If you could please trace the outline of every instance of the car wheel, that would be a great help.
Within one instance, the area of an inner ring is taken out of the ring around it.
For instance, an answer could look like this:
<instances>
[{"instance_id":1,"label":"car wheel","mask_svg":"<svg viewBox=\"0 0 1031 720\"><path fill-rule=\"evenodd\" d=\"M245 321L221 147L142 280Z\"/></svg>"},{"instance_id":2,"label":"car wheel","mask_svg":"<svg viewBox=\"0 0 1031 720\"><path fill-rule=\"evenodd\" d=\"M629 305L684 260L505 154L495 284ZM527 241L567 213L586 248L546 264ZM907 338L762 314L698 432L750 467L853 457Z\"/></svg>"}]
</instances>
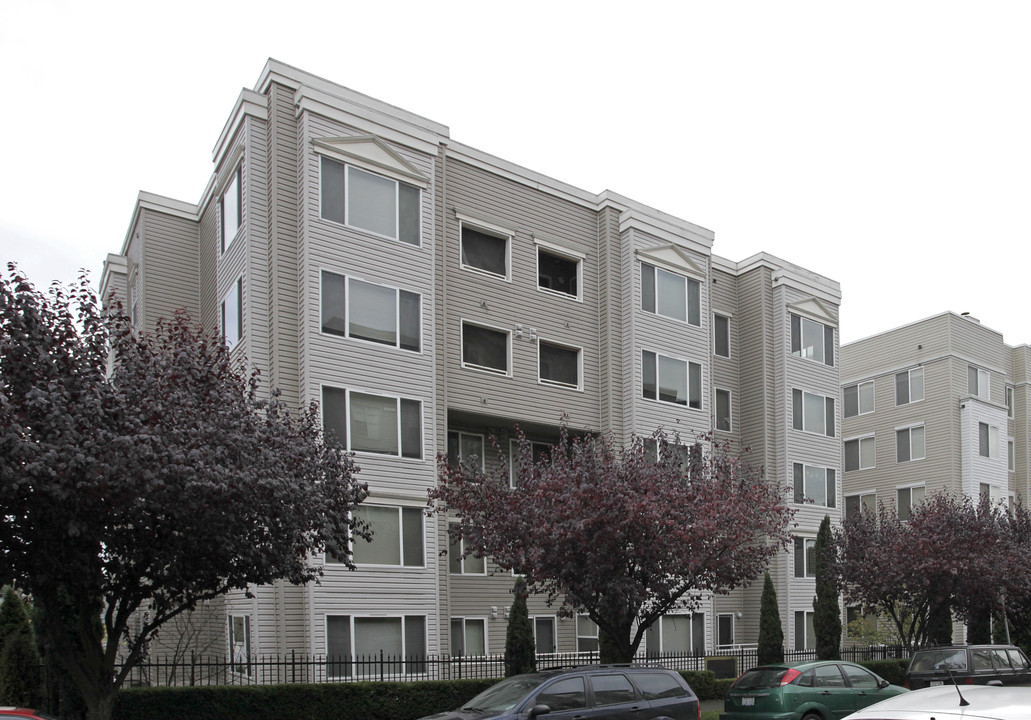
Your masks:
<instances>
[{"instance_id":1,"label":"car wheel","mask_svg":"<svg viewBox=\"0 0 1031 720\"><path fill-rule=\"evenodd\" d=\"M813 712L811 712L804 715L801 720L823 720L820 714Z\"/></svg>"}]
</instances>

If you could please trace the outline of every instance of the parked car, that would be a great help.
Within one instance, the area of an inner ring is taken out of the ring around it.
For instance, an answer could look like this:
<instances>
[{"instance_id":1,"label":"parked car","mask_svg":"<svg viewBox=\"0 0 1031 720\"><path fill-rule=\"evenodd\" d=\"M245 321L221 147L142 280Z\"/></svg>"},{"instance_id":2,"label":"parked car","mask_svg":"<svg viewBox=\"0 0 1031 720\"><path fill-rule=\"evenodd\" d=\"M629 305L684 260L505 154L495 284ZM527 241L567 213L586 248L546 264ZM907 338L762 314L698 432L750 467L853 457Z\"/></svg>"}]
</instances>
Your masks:
<instances>
[{"instance_id":1,"label":"parked car","mask_svg":"<svg viewBox=\"0 0 1031 720\"><path fill-rule=\"evenodd\" d=\"M545 715L556 720L575 717L587 720L647 719L696 720L700 717L699 699L679 673L661 668L624 665L603 665L555 669L505 678L470 700L459 709L429 716L421 720L528 720Z\"/></svg>"},{"instance_id":2,"label":"parked car","mask_svg":"<svg viewBox=\"0 0 1031 720\"><path fill-rule=\"evenodd\" d=\"M943 720L1031 720L1031 687L998 687L979 685L964 686L943 685L921 689L882 701L848 716L846 720Z\"/></svg>"},{"instance_id":3,"label":"parked car","mask_svg":"<svg viewBox=\"0 0 1031 720\"><path fill-rule=\"evenodd\" d=\"M36 710L32 709L7 706L0 706L0 720L54 720L51 716L43 714Z\"/></svg>"},{"instance_id":4,"label":"parked car","mask_svg":"<svg viewBox=\"0 0 1031 720\"><path fill-rule=\"evenodd\" d=\"M890 697L907 692L905 688L891 684L866 668L852 663L833 661L818 661L760 666L748 671L738 678L727 693L720 720L838 720L857 710Z\"/></svg>"},{"instance_id":5,"label":"parked car","mask_svg":"<svg viewBox=\"0 0 1031 720\"><path fill-rule=\"evenodd\" d=\"M995 681L1004 685L1031 683L1031 663L1020 648L1010 645L954 645L919 650L914 653L907 670L906 686L913 690L932 686L955 683L972 684L985 684Z\"/></svg>"}]
</instances>

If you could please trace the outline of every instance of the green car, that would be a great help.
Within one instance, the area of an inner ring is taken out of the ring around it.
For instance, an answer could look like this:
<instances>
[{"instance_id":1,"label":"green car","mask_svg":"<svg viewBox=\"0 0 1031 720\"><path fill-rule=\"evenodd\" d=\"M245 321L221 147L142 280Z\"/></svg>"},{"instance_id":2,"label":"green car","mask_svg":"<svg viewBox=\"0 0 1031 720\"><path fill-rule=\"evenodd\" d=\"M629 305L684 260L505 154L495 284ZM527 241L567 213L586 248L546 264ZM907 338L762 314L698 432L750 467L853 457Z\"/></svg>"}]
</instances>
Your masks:
<instances>
[{"instance_id":1,"label":"green car","mask_svg":"<svg viewBox=\"0 0 1031 720\"><path fill-rule=\"evenodd\" d=\"M835 661L818 661L761 666L750 670L739 677L726 695L724 711L719 720L838 720L869 705L908 691L904 688L891 684L865 668L852 663Z\"/></svg>"}]
</instances>

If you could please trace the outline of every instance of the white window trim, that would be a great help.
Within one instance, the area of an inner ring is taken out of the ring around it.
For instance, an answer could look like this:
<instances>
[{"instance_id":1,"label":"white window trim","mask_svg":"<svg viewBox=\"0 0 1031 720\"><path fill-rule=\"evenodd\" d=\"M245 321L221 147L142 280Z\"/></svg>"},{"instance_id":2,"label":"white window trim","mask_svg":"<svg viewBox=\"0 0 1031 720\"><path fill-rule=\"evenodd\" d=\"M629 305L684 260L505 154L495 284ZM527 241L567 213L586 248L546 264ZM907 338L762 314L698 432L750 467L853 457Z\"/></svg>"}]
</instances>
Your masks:
<instances>
[{"instance_id":1,"label":"white window trim","mask_svg":"<svg viewBox=\"0 0 1031 720\"><path fill-rule=\"evenodd\" d=\"M426 458L425 440L426 436L426 424L425 419L426 401L420 398L400 395L324 382L319 384L320 418L324 429L325 421L325 407L322 401L324 387L344 391L346 395L345 413L346 417L346 441L344 445L346 450L360 456L386 458L410 462L425 462ZM351 397L353 393L362 394L389 399L393 399L397 402L398 442L398 449L396 454L380 453L362 450L353 450L351 439L351 422L352 418ZM402 453L402 437L401 400L407 400L418 402L420 407L420 458L405 457Z\"/></svg>"},{"instance_id":2,"label":"white window trim","mask_svg":"<svg viewBox=\"0 0 1031 720\"><path fill-rule=\"evenodd\" d=\"M479 458L479 469L481 472L485 471L485 456L488 446L486 435L479 433L472 433L464 431L454 430L448 430L447 433L456 433L459 438L459 447L461 447L462 436L479 438L482 449Z\"/></svg>"},{"instance_id":3,"label":"white window trim","mask_svg":"<svg viewBox=\"0 0 1031 720\"><path fill-rule=\"evenodd\" d=\"M509 473L509 487L513 489L517 487L515 483L516 477L516 464L519 452L519 441L512 437L509 441L509 453L508 457ZM531 455L533 452L533 446L538 445L542 445L548 447L549 451L555 447L554 444L542 441L536 441L528 438L531 448Z\"/></svg>"},{"instance_id":4,"label":"white window trim","mask_svg":"<svg viewBox=\"0 0 1031 720\"><path fill-rule=\"evenodd\" d=\"M812 542L814 549L817 538L813 536L794 535L794 539L801 539L803 541L802 546L802 563L803 561L802 575L797 575L797 567L795 567L795 555L794 540L792 542L792 578L795 580L809 580L811 581L815 579L815 569L813 569L813 575L809 574L808 546Z\"/></svg>"},{"instance_id":5,"label":"white window trim","mask_svg":"<svg viewBox=\"0 0 1031 720\"><path fill-rule=\"evenodd\" d=\"M389 348L411 354L419 355L424 354L423 329L423 318L424 312L423 293L351 275L333 269L321 267L319 271L319 334L324 337L339 339L344 338L370 347ZM353 279L360 282L395 291L395 326L396 342L392 345L352 336L350 332L350 315L353 305L351 297L351 283ZM345 334L327 332L323 329L324 325L322 314L323 278L324 273L335 275L344 279L345 306L344 311ZM419 344L420 350L416 351L401 347L401 338L400 295L401 291L410 293L419 297Z\"/></svg>"},{"instance_id":6,"label":"white window trim","mask_svg":"<svg viewBox=\"0 0 1031 720\"><path fill-rule=\"evenodd\" d=\"M584 372L583 365L583 348L552 340L539 336L537 344L537 378L538 384L553 387L579 391L583 391L584 385L583 376ZM542 342L550 345L569 350L573 350L577 352L577 385L546 379L541 376L540 348Z\"/></svg>"},{"instance_id":7,"label":"white window trim","mask_svg":"<svg viewBox=\"0 0 1031 720\"><path fill-rule=\"evenodd\" d=\"M245 336L244 329L243 279L241 274L232 284L231 288L223 297L220 307L220 316L221 334L230 352L239 345ZM226 305L228 298L232 295L236 295L235 300L238 304L237 310L238 320L237 336L231 340L226 333Z\"/></svg>"},{"instance_id":8,"label":"white window trim","mask_svg":"<svg viewBox=\"0 0 1031 720\"><path fill-rule=\"evenodd\" d=\"M837 334L838 326L805 313L800 312L796 309L788 309L789 321L788 334L789 356L831 367L839 367L839 358L835 357L835 351L838 339ZM829 351L832 361L831 363L801 354L801 347L797 355L792 349L792 333L790 316L800 317L799 333L800 337L800 344L804 333L801 322L806 321L817 324L824 328L831 328L834 333L834 340L828 349L826 345L826 336L824 331L822 343L825 357Z\"/></svg>"},{"instance_id":9,"label":"white window trim","mask_svg":"<svg viewBox=\"0 0 1031 720\"><path fill-rule=\"evenodd\" d=\"M513 377L513 354L512 331L504 328L470 320L460 317L459 321L460 325L459 348L461 364L461 368L482 372L501 377ZM506 336L506 357L507 369L503 371L489 367L466 362L464 356L464 333L466 324L484 329L502 333Z\"/></svg>"},{"instance_id":10,"label":"white window trim","mask_svg":"<svg viewBox=\"0 0 1031 720\"><path fill-rule=\"evenodd\" d=\"M923 488L924 492L924 497L921 501L921 503L927 500L926 482L919 482L917 483L912 483L896 485L895 490L896 514L898 514L900 509L898 503L898 493L902 490L911 490L918 488ZM914 504L912 498L912 491L910 494L910 499L909 514L911 515L918 504Z\"/></svg>"},{"instance_id":11,"label":"white window trim","mask_svg":"<svg viewBox=\"0 0 1031 720\"><path fill-rule=\"evenodd\" d=\"M924 421L910 424L897 426L894 428L895 434L895 444L896 464L907 462L912 462L926 459L927 445L927 436L926 427ZM911 457L907 460L898 460L898 444L897 433L902 430L911 430L915 428L924 428L924 454L919 457L913 457L912 452L912 434L910 434L910 453ZM922 482L912 486L922 485ZM911 487L909 486L897 486L900 487Z\"/></svg>"},{"instance_id":12,"label":"white window trim","mask_svg":"<svg viewBox=\"0 0 1031 720\"><path fill-rule=\"evenodd\" d=\"M991 396L991 372L976 365L969 365L967 370L974 369L977 373L978 383L977 392L972 396L989 402ZM982 376L984 377L984 388L982 392L981 381ZM968 385L969 383L969 374L968 376Z\"/></svg>"},{"instance_id":13,"label":"white window trim","mask_svg":"<svg viewBox=\"0 0 1031 720\"><path fill-rule=\"evenodd\" d=\"M719 311L713 311L712 316L712 330L713 356L728 359L733 358L731 338L732 340L731 323L734 316L730 313ZM727 355L720 355L715 352L716 345L716 316L724 317L727 321Z\"/></svg>"},{"instance_id":14,"label":"white window trim","mask_svg":"<svg viewBox=\"0 0 1031 720\"><path fill-rule=\"evenodd\" d=\"M474 577L487 575L487 559L482 557L483 570L478 572L470 572L466 570L466 565L467 557L460 557L461 571L456 573L450 569L450 561L448 567L448 574L454 576L465 576ZM464 537L458 541L458 550L460 554L464 554ZM451 525L459 523L449 523L449 530ZM448 538L450 552L450 535Z\"/></svg>"},{"instance_id":15,"label":"white window trim","mask_svg":"<svg viewBox=\"0 0 1031 720\"><path fill-rule=\"evenodd\" d=\"M230 671L235 675L243 677L249 677L253 675L253 669L251 660L254 646L252 613L235 613L230 610L227 619L228 628L227 637L229 652L228 656L231 662ZM233 620L237 617L244 618L244 644L245 656L241 662L237 662L234 652L234 645ZM246 669L243 673L235 668L242 664Z\"/></svg>"},{"instance_id":16,"label":"white window trim","mask_svg":"<svg viewBox=\"0 0 1031 720\"><path fill-rule=\"evenodd\" d=\"M430 615L404 612L376 614L361 613L357 614L345 612L335 613L330 612L323 616L324 647L327 657L329 653L329 617L347 617L349 621L349 629L350 645L347 656L354 662L357 658L354 645L355 639L355 621L366 619L400 619L402 626L402 653L399 663L404 667L407 663L406 659L409 653L406 644L408 634L406 625L408 617L424 619L423 646L429 650L428 638L430 621ZM361 673L362 666L358 665L352 675L346 676L326 675L331 679L338 680L348 678L369 678L368 674ZM415 677L424 673L408 673L406 666L402 672L405 677Z\"/></svg>"},{"instance_id":17,"label":"white window trim","mask_svg":"<svg viewBox=\"0 0 1031 720\"><path fill-rule=\"evenodd\" d=\"M712 406L712 411L714 415L713 429L720 432L733 432L735 428L733 408L733 392L730 388L713 387ZM728 393L728 401L729 415L727 419L730 426L724 429L719 427L719 418L715 416L718 406L716 399L717 395L720 391Z\"/></svg>"},{"instance_id":18,"label":"white window trim","mask_svg":"<svg viewBox=\"0 0 1031 720\"><path fill-rule=\"evenodd\" d=\"M859 505L861 510L863 506L863 498L872 496L874 499L873 506L876 513L876 491L862 491L857 493L853 493L843 496L842 505L842 520L846 519L845 518L849 498L859 498Z\"/></svg>"},{"instance_id":19,"label":"white window trim","mask_svg":"<svg viewBox=\"0 0 1031 720\"><path fill-rule=\"evenodd\" d=\"M1015 450L1015 438L1009 437L1007 440L1007 459L1008 471L1012 473L1016 471Z\"/></svg>"},{"instance_id":20,"label":"white window trim","mask_svg":"<svg viewBox=\"0 0 1031 720\"><path fill-rule=\"evenodd\" d=\"M463 615L461 616L452 616L449 621L453 622L459 619L462 623L462 641L463 649L467 651L459 657L477 659L484 658L490 655L489 640L489 626L487 616L475 616ZM472 655L467 652L468 649L466 639L467 635L466 624L469 622L483 622L484 640L484 651L482 655ZM450 622L449 624L449 633L450 631Z\"/></svg>"},{"instance_id":21,"label":"white window trim","mask_svg":"<svg viewBox=\"0 0 1031 720\"><path fill-rule=\"evenodd\" d=\"M861 470L867 470L876 468L876 433L868 433L861 435L848 437L842 439L842 466L843 472L857 472ZM845 461L844 456L844 446L848 443L856 440L859 444L859 467L854 470L844 470ZM872 465L864 467L862 463L862 441L870 439L875 441L874 462Z\"/></svg>"},{"instance_id":22,"label":"white window trim","mask_svg":"<svg viewBox=\"0 0 1031 720\"><path fill-rule=\"evenodd\" d=\"M512 282L512 247L515 234L514 230L469 216L456 211L456 216L459 221L459 227L458 238L459 242L458 255L460 269L507 282ZM506 274L502 275L466 264L462 260L462 229L467 226L481 233L495 237L505 242L505 266Z\"/></svg>"},{"instance_id":23,"label":"white window trim","mask_svg":"<svg viewBox=\"0 0 1031 720\"><path fill-rule=\"evenodd\" d=\"M798 432L803 432L807 434L821 437L834 438L840 435L837 420L837 399L832 396L827 396L793 387L791 404L792 410L792 429ZM806 424L805 399L806 395L820 397L823 401L824 430L820 433L805 429ZM801 421L802 428L794 428L794 404L793 395L796 390L800 391L802 395L801 412L802 414ZM828 435L826 432L827 419L826 404L827 399L835 400L835 417L832 419L834 431L834 435Z\"/></svg>"},{"instance_id":24,"label":"white window trim","mask_svg":"<svg viewBox=\"0 0 1031 720\"><path fill-rule=\"evenodd\" d=\"M717 613L716 620L716 642L717 648L730 648L735 647L736 643L734 641L736 638L736 617L734 613ZM729 617L731 622L731 628L732 642L728 645L721 645L719 642L719 623L720 619L725 617Z\"/></svg>"},{"instance_id":25,"label":"white window trim","mask_svg":"<svg viewBox=\"0 0 1031 720\"><path fill-rule=\"evenodd\" d=\"M595 635L581 633L580 628L580 624L581 618L586 619L594 624L587 614L582 613L578 613L574 618L575 625L574 629L576 637L576 653L581 654L586 653L597 654L600 650L581 650L580 645L581 639L590 639L594 640L596 644L600 642L600 631L595 623L594 625Z\"/></svg>"},{"instance_id":26,"label":"white window trim","mask_svg":"<svg viewBox=\"0 0 1031 720\"><path fill-rule=\"evenodd\" d=\"M375 502L363 502L359 507L370 507L392 509L397 510L398 527L399 531L398 540L399 564L377 563L354 563L360 568L368 568L382 570L416 571L427 567L426 558L427 550L426 519L423 513L420 513L420 529L422 541L422 562L418 565L405 565L404 560L404 526L403 509L417 508L422 510L424 506L407 504L387 504ZM352 544L351 549L351 559L354 560ZM335 562L330 564L335 565L340 564ZM349 543L354 541L349 539Z\"/></svg>"},{"instance_id":27,"label":"white window trim","mask_svg":"<svg viewBox=\"0 0 1031 720\"><path fill-rule=\"evenodd\" d=\"M794 466L798 465L802 466L802 499L801 503L794 503L794 491L792 494L792 504L797 504L809 507L820 507L828 509L837 509L840 494L838 490L840 479L837 468L801 462L791 462L790 469L792 480L792 490L794 490ZM827 472L830 471L834 472L834 499L835 503L833 506L826 504L821 505L808 501L809 496L805 494L806 476L805 472L806 468L812 468L825 471L823 480L825 496L827 492Z\"/></svg>"},{"instance_id":28,"label":"white window trim","mask_svg":"<svg viewBox=\"0 0 1031 720\"><path fill-rule=\"evenodd\" d=\"M924 401L926 397L926 387L927 377L923 366L911 368L893 373L892 380L896 384L894 389L895 395L895 407L902 407L919 403ZM906 372L910 399L907 403L899 403L898 399L897 376ZM918 399L914 400L912 397L912 372L920 369L923 380L923 389L922 396Z\"/></svg>"},{"instance_id":29,"label":"white window trim","mask_svg":"<svg viewBox=\"0 0 1031 720\"><path fill-rule=\"evenodd\" d=\"M424 247L422 210L423 193L426 188L419 182L411 178L403 179L401 175L351 158L346 159L342 156L322 148L316 147L315 151L318 158L318 183L319 193L318 220L339 227L344 227L374 237L397 242L409 247ZM350 172L351 168L395 182L394 200L395 204L395 219L397 236L394 237L350 223L350 200L347 187L350 183ZM344 224L323 216L323 199L322 157L344 166L345 185L344 198ZM418 213L418 243L412 244L401 239L401 207L399 184L404 184L416 189L419 194Z\"/></svg>"},{"instance_id":30,"label":"white window trim","mask_svg":"<svg viewBox=\"0 0 1031 720\"><path fill-rule=\"evenodd\" d=\"M218 210L220 256L224 255L230 248L242 229L244 224L242 174L242 162L238 159L232 172L227 175L225 181L217 195L218 200L217 204ZM224 198L226 193L235 181L237 184L237 197L238 201L237 214L237 227L231 236L227 237L225 231Z\"/></svg>"},{"instance_id":31,"label":"white window trim","mask_svg":"<svg viewBox=\"0 0 1031 720\"><path fill-rule=\"evenodd\" d=\"M1007 407L1007 417L1012 420L1015 416L1015 388L1011 385L1007 385L1005 388L1005 403Z\"/></svg>"},{"instance_id":32,"label":"white window trim","mask_svg":"<svg viewBox=\"0 0 1031 720\"><path fill-rule=\"evenodd\" d=\"M655 311L653 312L638 308L648 315L664 318L692 328L700 328L704 325L702 321L704 302L702 291L704 287L704 280L687 274L682 270L676 271L651 261L639 260L638 263L642 272L645 265L652 267L655 271ZM684 320L659 312L658 274L660 270L683 279L685 284L685 316ZM691 295L689 289L691 281L699 285L699 305L698 312L699 320L697 324L691 322ZM641 290L643 294L643 280Z\"/></svg>"},{"instance_id":33,"label":"white window trim","mask_svg":"<svg viewBox=\"0 0 1031 720\"><path fill-rule=\"evenodd\" d=\"M548 655L557 654L558 650L558 639L557 634L558 630L557 623L557 617L554 615L531 615L530 619L533 630L535 649L537 645L537 623L538 619L550 620L552 627L552 637L555 644L555 648L553 652L547 653L537 653L538 657L542 655Z\"/></svg>"},{"instance_id":34,"label":"white window trim","mask_svg":"<svg viewBox=\"0 0 1031 720\"><path fill-rule=\"evenodd\" d=\"M989 422L982 421L978 421L978 444L980 447L980 425L985 425L988 429L988 455L981 455L979 446L977 456L986 460L999 460L1001 453L1001 433L999 427Z\"/></svg>"},{"instance_id":35,"label":"white window trim","mask_svg":"<svg viewBox=\"0 0 1031 720\"><path fill-rule=\"evenodd\" d=\"M874 379L852 383L845 388L856 386L857 396L857 402L858 412L854 415L846 416L849 418L875 413L876 401L876 389L875 380ZM874 407L867 410L863 410L862 401L862 386L869 385L873 387ZM842 405L842 414L845 418L845 409L844 390L843 388L841 401Z\"/></svg>"},{"instance_id":36,"label":"white window trim","mask_svg":"<svg viewBox=\"0 0 1031 720\"><path fill-rule=\"evenodd\" d=\"M704 411L704 387L706 378L704 364L671 355L647 348L642 348L638 354L642 361L641 366L641 375L639 389L641 399L650 402L655 402L692 411ZM661 399L658 392L660 383L658 374L659 357L684 363L687 386L687 403L683 405ZM656 395L655 399L643 397L644 378L643 365L643 352L649 352L656 356ZM691 389L690 384L691 374L690 365L696 365L700 367L701 384L698 401L700 407L696 408L691 406Z\"/></svg>"},{"instance_id":37,"label":"white window trim","mask_svg":"<svg viewBox=\"0 0 1031 720\"><path fill-rule=\"evenodd\" d=\"M583 267L586 254L534 237L534 241L537 251L535 255L537 286L537 290L548 295L560 297L579 302L583 302ZM576 263L577 273L577 291L576 295L541 287L539 283L540 261L540 250Z\"/></svg>"}]
</instances>

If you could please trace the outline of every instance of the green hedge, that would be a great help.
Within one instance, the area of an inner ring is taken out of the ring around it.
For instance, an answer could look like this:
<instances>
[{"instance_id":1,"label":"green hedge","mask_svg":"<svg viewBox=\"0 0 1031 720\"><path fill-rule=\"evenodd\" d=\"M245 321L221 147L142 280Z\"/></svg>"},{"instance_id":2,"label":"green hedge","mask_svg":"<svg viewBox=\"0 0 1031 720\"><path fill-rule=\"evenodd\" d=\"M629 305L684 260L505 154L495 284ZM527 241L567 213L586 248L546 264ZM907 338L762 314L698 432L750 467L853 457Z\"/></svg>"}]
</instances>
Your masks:
<instances>
[{"instance_id":1,"label":"green hedge","mask_svg":"<svg viewBox=\"0 0 1031 720\"><path fill-rule=\"evenodd\" d=\"M903 659L895 659L857 662L856 664L866 667L891 683L900 686L904 686L906 673L909 663L909 658Z\"/></svg>"},{"instance_id":2,"label":"green hedge","mask_svg":"<svg viewBox=\"0 0 1031 720\"><path fill-rule=\"evenodd\" d=\"M193 687L177 688L134 688L120 691L111 720L246 720L281 717L297 720L410 720L457 707L496 682L496 679L394 683L380 682Z\"/></svg>"}]
</instances>

